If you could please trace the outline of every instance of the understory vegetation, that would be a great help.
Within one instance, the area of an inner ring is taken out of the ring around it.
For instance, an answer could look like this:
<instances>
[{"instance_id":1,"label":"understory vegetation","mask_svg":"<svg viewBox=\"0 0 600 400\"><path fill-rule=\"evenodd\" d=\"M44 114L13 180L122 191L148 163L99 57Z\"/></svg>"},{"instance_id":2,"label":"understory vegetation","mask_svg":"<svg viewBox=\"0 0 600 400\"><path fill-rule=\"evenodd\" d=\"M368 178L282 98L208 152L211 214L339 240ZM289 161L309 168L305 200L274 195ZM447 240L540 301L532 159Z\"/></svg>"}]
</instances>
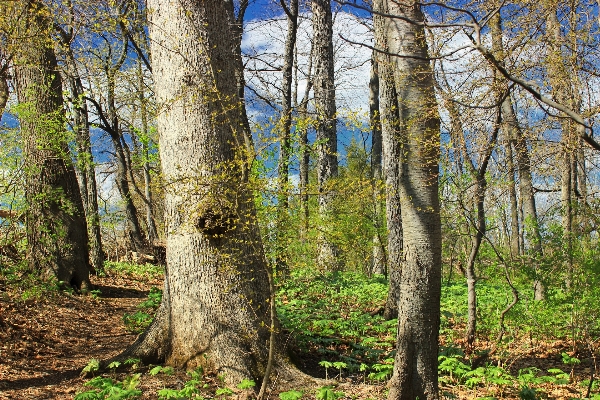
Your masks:
<instances>
[{"instance_id":1,"label":"understory vegetation","mask_svg":"<svg viewBox=\"0 0 600 400\"><path fill-rule=\"evenodd\" d=\"M595 300L600 295L598 286L590 286L575 294L566 289L550 290L544 302L534 301L526 277L512 271L514 284L519 294L519 301L500 320L503 310L513 301L511 288L502 280L493 278L491 272L499 266L489 265L487 277L478 283L478 335L475 349L466 349L464 335L467 318L466 284L456 275L444 282L442 292L442 314L440 334L439 381L443 398L513 399L600 399L600 383L594 379L600 334L600 320ZM275 391L271 398L290 399L319 399L384 398L386 391L386 382L391 375L395 348L396 320L385 321L381 315L387 292L387 279L381 275L368 276L361 272L324 272L306 267L295 269L277 287L277 307L282 326L280 332L293 358L301 369L324 380L324 384L316 388L295 388L285 391ZM242 393L251 394L256 382L246 380L234 387L226 385L223 378L197 370L185 372L166 366L144 365L135 359L112 363L104 373L98 373L99 360L90 360L82 372L89 377L74 399L125 399L132 398L187 399L227 398ZM123 315L122 323L129 332L142 332L151 321L160 303L162 291L154 284L161 279L162 267L112 262L107 264L99 277L124 277L150 285L145 297L137 300L135 313ZM32 281L16 282L19 270L3 270L3 288L10 286L10 296L25 301L48 295L63 296L55 288ZM151 393L140 388L141 382L149 379L163 381L163 387ZM95 290L90 295L96 299L103 299L102 290Z\"/></svg>"}]
</instances>

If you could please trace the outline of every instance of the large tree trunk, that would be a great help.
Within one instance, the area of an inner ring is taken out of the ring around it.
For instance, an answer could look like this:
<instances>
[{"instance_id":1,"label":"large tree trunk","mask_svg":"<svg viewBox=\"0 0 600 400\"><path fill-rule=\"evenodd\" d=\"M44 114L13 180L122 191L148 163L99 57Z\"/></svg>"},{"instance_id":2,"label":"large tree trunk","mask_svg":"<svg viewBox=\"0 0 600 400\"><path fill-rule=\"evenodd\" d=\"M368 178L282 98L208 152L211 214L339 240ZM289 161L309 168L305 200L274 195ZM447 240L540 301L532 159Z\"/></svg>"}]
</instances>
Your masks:
<instances>
[{"instance_id":1,"label":"large tree trunk","mask_svg":"<svg viewBox=\"0 0 600 400\"><path fill-rule=\"evenodd\" d=\"M228 382L236 383L246 378L262 381L267 363L271 321L269 313L270 294L268 273L256 224L252 195L244 175L245 147L241 106L237 91L234 56L235 46L231 28L232 3L216 1L152 0L149 5L154 11L151 15L151 36L155 90L159 109L157 122L160 139L161 163L165 181L167 268L163 302L152 325L126 353L155 362L165 360L168 364L190 368L201 365L207 370L224 374Z\"/></svg>"},{"instance_id":2,"label":"large tree trunk","mask_svg":"<svg viewBox=\"0 0 600 400\"><path fill-rule=\"evenodd\" d=\"M403 229L401 217L400 182L401 132L399 128L398 99L394 82L394 73L392 61L388 55L379 54L378 58L380 93L380 113L381 113L383 178L385 179L386 201L387 245L387 265L389 286L383 317L388 320L398 317L398 303L400 295L400 280L402 264L403 238ZM374 19L378 47L383 49L387 48L387 40L383 27L384 21L376 15Z\"/></svg>"},{"instance_id":3,"label":"large tree trunk","mask_svg":"<svg viewBox=\"0 0 600 400\"><path fill-rule=\"evenodd\" d=\"M386 39L386 50L393 54L414 56L418 58L394 56L386 67L391 69L392 74L384 73L380 76L385 81L392 76L399 107L398 129L400 133L401 155L397 160L400 165L400 196L403 233L403 259L399 287L397 349L393 375L389 384L389 399L438 399L438 373L437 368L441 281L441 227L438 192L440 130L431 69L429 63L423 26L409 23L399 19L384 18L379 28ZM401 5L389 0L383 0L379 11L421 22L425 19L418 4Z\"/></svg>"},{"instance_id":4,"label":"large tree trunk","mask_svg":"<svg viewBox=\"0 0 600 400\"><path fill-rule=\"evenodd\" d=\"M334 80L334 65L332 36L333 34L331 4L330 0L312 0L311 4L313 15L313 52L315 68L314 77L314 93L316 113L317 173L319 196L319 212L322 223L320 236L318 245L317 264L328 269L337 269L339 265L339 250L332 240L332 216L335 196L332 180L338 176L335 87Z\"/></svg>"},{"instance_id":5,"label":"large tree trunk","mask_svg":"<svg viewBox=\"0 0 600 400\"><path fill-rule=\"evenodd\" d=\"M32 1L25 5L27 27L19 34L23 51L19 52L15 60L15 80L20 106L19 116L24 142L26 187L25 192L27 204L26 225L28 244L28 260L32 268L47 276L54 276L64 286L71 286L81 290L90 288L89 276L88 239L84 210L75 172L68 147L62 96L62 85L49 32L52 25L48 11L40 1Z\"/></svg>"},{"instance_id":6,"label":"large tree trunk","mask_svg":"<svg viewBox=\"0 0 600 400\"><path fill-rule=\"evenodd\" d=\"M377 63L377 54L373 52L371 63L371 74L369 84L369 114L372 138L371 155L371 174L373 193L373 223L374 229L372 261L370 271L373 274L386 274L386 257L384 245L382 239L383 219L383 214L381 205L382 189L381 191L382 169L382 137L379 98L379 75Z\"/></svg>"}]
</instances>

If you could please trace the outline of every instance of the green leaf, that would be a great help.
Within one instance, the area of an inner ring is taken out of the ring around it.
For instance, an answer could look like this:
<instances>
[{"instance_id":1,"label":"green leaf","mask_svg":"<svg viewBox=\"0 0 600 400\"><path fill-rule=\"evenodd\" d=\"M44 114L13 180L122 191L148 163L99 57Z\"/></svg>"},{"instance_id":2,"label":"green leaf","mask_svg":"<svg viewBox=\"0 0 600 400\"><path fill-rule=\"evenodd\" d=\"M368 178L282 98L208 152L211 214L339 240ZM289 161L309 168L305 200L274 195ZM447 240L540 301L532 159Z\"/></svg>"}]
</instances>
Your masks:
<instances>
[{"instance_id":1,"label":"green leaf","mask_svg":"<svg viewBox=\"0 0 600 400\"><path fill-rule=\"evenodd\" d=\"M84 374L95 372L99 370L100 364L99 360L95 359L91 359L88 363L82 370L81 375L86 375Z\"/></svg>"},{"instance_id":2,"label":"green leaf","mask_svg":"<svg viewBox=\"0 0 600 400\"><path fill-rule=\"evenodd\" d=\"M238 388L243 390L245 389L249 389L256 386L255 382L252 380L247 379L243 379L241 383L237 385Z\"/></svg>"},{"instance_id":3,"label":"green leaf","mask_svg":"<svg viewBox=\"0 0 600 400\"><path fill-rule=\"evenodd\" d=\"M294 390L292 390L285 392L281 392L279 395L280 400L298 400L303 397L303 392Z\"/></svg>"},{"instance_id":4,"label":"green leaf","mask_svg":"<svg viewBox=\"0 0 600 400\"><path fill-rule=\"evenodd\" d=\"M163 368L162 366L156 366L151 369L150 368L149 374L152 376L154 376L161 372Z\"/></svg>"}]
</instances>

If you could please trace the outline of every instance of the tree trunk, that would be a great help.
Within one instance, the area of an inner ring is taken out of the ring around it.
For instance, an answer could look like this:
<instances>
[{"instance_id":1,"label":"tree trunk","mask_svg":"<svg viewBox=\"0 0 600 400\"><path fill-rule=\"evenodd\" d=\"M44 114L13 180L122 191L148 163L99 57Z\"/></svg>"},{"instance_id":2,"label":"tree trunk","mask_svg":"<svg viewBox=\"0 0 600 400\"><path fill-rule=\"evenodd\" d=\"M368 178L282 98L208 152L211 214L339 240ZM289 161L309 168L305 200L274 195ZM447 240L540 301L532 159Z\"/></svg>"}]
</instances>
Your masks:
<instances>
[{"instance_id":1,"label":"tree trunk","mask_svg":"<svg viewBox=\"0 0 600 400\"><path fill-rule=\"evenodd\" d=\"M151 168L149 159L150 155L149 150L150 139L148 133L148 117L147 102L144 87L145 86L141 60L138 60L137 72L138 74L138 96L140 104L142 143L143 170L144 180L144 202L146 210L146 220L148 244L153 245L158 239L158 233L154 216L151 183Z\"/></svg>"},{"instance_id":2,"label":"tree trunk","mask_svg":"<svg viewBox=\"0 0 600 400\"><path fill-rule=\"evenodd\" d=\"M381 204L382 190L381 191L382 169L382 140L381 123L379 107L379 74L377 64L377 54L373 52L371 63L371 75L369 83L370 92L369 97L370 122L372 135L371 158L371 175L373 191L373 225L374 229L372 263L370 271L373 274L386 274L386 258L385 249L382 241L383 215Z\"/></svg>"},{"instance_id":3,"label":"tree trunk","mask_svg":"<svg viewBox=\"0 0 600 400\"><path fill-rule=\"evenodd\" d=\"M126 353L136 355L153 362L165 360L170 365L192 368L201 364L206 370L224 374L229 383L238 383L245 377L259 382L263 379L267 363L270 331L268 272L256 223L251 189L244 175L245 147L241 106L237 93L235 62L235 44L231 29L232 3L215 1L199 2L188 0L151 0L148 6L155 11L151 14L151 44L155 89L159 110L157 122L160 139L160 154L165 186L167 265L163 302L152 325Z\"/></svg>"},{"instance_id":4,"label":"tree trunk","mask_svg":"<svg viewBox=\"0 0 600 400\"><path fill-rule=\"evenodd\" d=\"M510 230L510 243L511 255L514 257L518 257L521 253L519 236L520 234L518 212L518 204L516 191L515 174L515 170L512 147L513 141L509 139L505 144L507 166L509 177L509 194L511 207L510 208L511 219Z\"/></svg>"},{"instance_id":5,"label":"tree trunk","mask_svg":"<svg viewBox=\"0 0 600 400\"><path fill-rule=\"evenodd\" d=\"M544 287L539 275L539 264L542 258L542 241L539 225L531 172L531 165L527 143L527 139L521 129L514 111L510 95L506 95L501 105L502 118L505 130L514 143L519 175L519 189L523 213L523 227L522 231L523 237L523 243L529 243L531 248L528 252L533 258L531 262L534 275L534 298L540 300L544 298ZM492 22L492 37L494 50L501 60L505 57L502 42L502 30L500 16L496 15ZM504 82L502 88L508 91L508 86ZM521 248L525 253L525 246Z\"/></svg>"},{"instance_id":6,"label":"tree trunk","mask_svg":"<svg viewBox=\"0 0 600 400\"><path fill-rule=\"evenodd\" d=\"M398 98L394 82L394 67L389 56L382 54L378 54L378 64L380 76L379 80L382 139L382 158L386 195L387 251L387 266L389 286L383 317L388 320L398 317L398 303L400 296L400 281L402 264L403 238L403 232L400 195L400 188L401 130L399 129ZM385 49L388 45L383 28L384 21L376 15L374 21L376 32L376 38L379 48Z\"/></svg>"},{"instance_id":7,"label":"tree trunk","mask_svg":"<svg viewBox=\"0 0 600 400\"><path fill-rule=\"evenodd\" d=\"M46 276L55 276L62 286L88 290L91 286L89 279L88 239L84 209L68 147L62 96L62 85L51 40L49 34L52 24L48 11L40 1L30 1L25 7L27 26L19 35L24 51L20 52L15 60L15 80L20 106L19 116L24 142L26 187L25 194L27 203L26 226L28 245L28 260L31 268Z\"/></svg>"},{"instance_id":8,"label":"tree trunk","mask_svg":"<svg viewBox=\"0 0 600 400\"><path fill-rule=\"evenodd\" d=\"M72 34L62 30L61 35L63 48L65 55L66 72L73 105L73 126L76 136L78 181L86 217L89 242L89 257L92 268L97 271L102 271L105 258L101 238L100 218L97 200L98 196L94 161L91 149L89 114L87 104L84 98L85 92L73 52L70 46L73 38Z\"/></svg>"},{"instance_id":9,"label":"tree trunk","mask_svg":"<svg viewBox=\"0 0 600 400\"><path fill-rule=\"evenodd\" d=\"M338 176L336 113L333 47L332 36L333 34L331 4L330 0L312 0L311 4L313 16L313 51L315 67L314 78L314 97L316 113L317 170L319 198L319 212L322 223L318 246L317 263L321 267L334 270L339 269L339 251L332 239L332 217L335 195L332 181Z\"/></svg>"},{"instance_id":10,"label":"tree trunk","mask_svg":"<svg viewBox=\"0 0 600 400\"><path fill-rule=\"evenodd\" d=\"M397 161L400 165L400 196L403 233L403 261L401 270L398 309L398 324L397 347L393 375L389 384L388 399L438 399L438 335L440 318L441 266L441 227L438 192L440 129L431 70L429 63L423 25L412 24L399 19L384 18L379 28L386 41L386 50L393 54L415 56L419 58L394 56L386 67L391 69L392 74L384 73L380 77L385 81L393 76L393 82L387 83L395 86L399 115L397 123L402 153ZM425 20L418 4L401 5L389 0L383 0L378 10L419 22ZM391 156L385 151L385 157Z\"/></svg>"},{"instance_id":11,"label":"tree trunk","mask_svg":"<svg viewBox=\"0 0 600 400\"><path fill-rule=\"evenodd\" d=\"M574 174L573 164L575 151L577 130L575 122L570 120L561 120L562 131L561 142L562 147L561 192L563 239L563 245L566 262L567 277L566 282L569 287L571 283L573 272L573 240L574 236L573 227L574 182L573 178ZM579 106L576 100L577 94L571 84L570 74L574 72L565 64L569 64L563 53L562 46L563 41L560 23L557 16L558 5L554 3L547 17L547 36L549 45L548 66L548 78L553 90L554 96L559 103L564 104L576 111Z\"/></svg>"},{"instance_id":12,"label":"tree trunk","mask_svg":"<svg viewBox=\"0 0 600 400\"><path fill-rule=\"evenodd\" d=\"M276 265L281 272L286 273L288 269L286 258L286 247L284 230L288 223L287 218L288 214L289 178L289 167L291 151L291 144L290 140L291 134L292 110L292 88L293 78L294 56L297 33L298 0L291 0L289 8L283 3L287 17L288 25L284 54L284 63L282 69L282 109L278 127L280 132L280 145L278 165L278 193L276 239L277 255Z\"/></svg>"},{"instance_id":13,"label":"tree trunk","mask_svg":"<svg viewBox=\"0 0 600 400\"><path fill-rule=\"evenodd\" d=\"M0 66L0 121L1 121L9 96L8 78L7 75L8 69L7 65L3 66Z\"/></svg>"}]
</instances>

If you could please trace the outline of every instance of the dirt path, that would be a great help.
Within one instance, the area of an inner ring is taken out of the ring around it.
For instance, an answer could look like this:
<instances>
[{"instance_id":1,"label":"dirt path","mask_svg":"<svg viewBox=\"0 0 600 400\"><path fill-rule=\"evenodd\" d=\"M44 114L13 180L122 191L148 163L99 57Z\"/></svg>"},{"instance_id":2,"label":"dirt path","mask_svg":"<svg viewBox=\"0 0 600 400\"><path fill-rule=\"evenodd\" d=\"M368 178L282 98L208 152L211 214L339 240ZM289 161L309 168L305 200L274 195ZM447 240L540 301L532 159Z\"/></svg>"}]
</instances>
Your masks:
<instances>
[{"instance_id":1,"label":"dirt path","mask_svg":"<svg viewBox=\"0 0 600 400\"><path fill-rule=\"evenodd\" d=\"M152 284L160 286L160 282L147 283L120 277L94 278L94 283L102 293L98 298L57 293L50 298L20 302L14 302L0 292L0 399L53 399L72 398L77 390L81 390L84 380L78 374L91 358L104 359L116 354L135 340L136 335L126 332L122 319L123 313L134 313L137 305L145 298Z\"/></svg>"}]
</instances>

